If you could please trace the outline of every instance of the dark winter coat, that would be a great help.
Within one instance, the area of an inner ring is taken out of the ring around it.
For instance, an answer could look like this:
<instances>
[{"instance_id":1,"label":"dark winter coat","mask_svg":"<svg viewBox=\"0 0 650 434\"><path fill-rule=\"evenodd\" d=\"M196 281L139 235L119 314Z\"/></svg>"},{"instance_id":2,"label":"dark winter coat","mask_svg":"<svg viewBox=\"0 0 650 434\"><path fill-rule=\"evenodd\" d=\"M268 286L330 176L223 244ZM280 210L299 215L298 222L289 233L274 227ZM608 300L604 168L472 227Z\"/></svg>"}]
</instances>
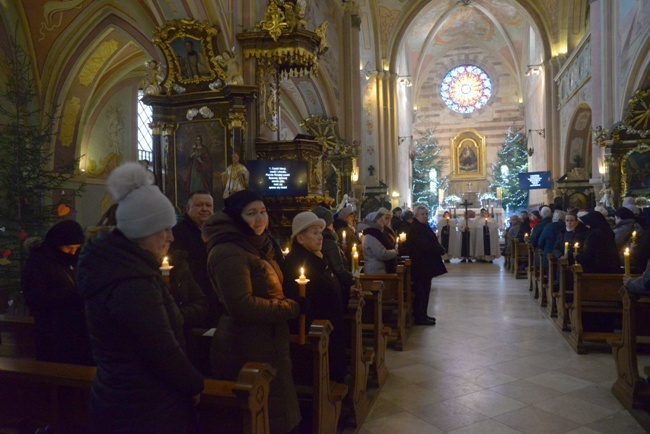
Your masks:
<instances>
[{"instance_id":1,"label":"dark winter coat","mask_svg":"<svg viewBox=\"0 0 650 434\"><path fill-rule=\"evenodd\" d=\"M518 232L517 238L520 243L524 243L525 234L529 234L529 237L532 229L531 226L531 222L530 218L526 218L521 221L521 223L519 233Z\"/></svg>"},{"instance_id":2,"label":"dark winter coat","mask_svg":"<svg viewBox=\"0 0 650 434\"><path fill-rule=\"evenodd\" d=\"M189 267L187 260L187 252L180 250L174 250L167 253L169 264L174 267L170 270L169 283L169 288L170 292L181 312L183 319L183 325L186 348L186 353L194 365L198 369L204 365L207 366L207 361L201 361L195 345L195 341L192 328L199 328L204 325L209 311L209 306L208 299L195 281Z\"/></svg>"},{"instance_id":3,"label":"dark winter coat","mask_svg":"<svg viewBox=\"0 0 650 434\"><path fill-rule=\"evenodd\" d=\"M78 255L69 255L55 247L45 244L32 248L23 269L21 285L25 300L35 321L35 335L36 359L45 361L85 365L94 365L84 310L84 302L77 292L77 288L75 272Z\"/></svg>"},{"instance_id":4,"label":"dark winter coat","mask_svg":"<svg viewBox=\"0 0 650 434\"><path fill-rule=\"evenodd\" d=\"M322 231L323 239L323 243L321 251L328 265L338 280L342 295L342 302L343 306L347 306L350 295L350 288L354 283L354 278L351 272L346 265L346 258L338 243L338 239L335 232L327 228Z\"/></svg>"},{"instance_id":5,"label":"dark winter coat","mask_svg":"<svg viewBox=\"0 0 650 434\"><path fill-rule=\"evenodd\" d=\"M544 267L546 270L548 267L548 254L553 252L554 245L558 237L566 227L564 222L560 221L556 221L546 225L541 233L537 242L538 248L543 250L543 255L542 255Z\"/></svg>"},{"instance_id":6,"label":"dark winter coat","mask_svg":"<svg viewBox=\"0 0 650 434\"><path fill-rule=\"evenodd\" d=\"M363 253L362 242L358 236L354 228L350 227L346 221L341 219L334 220L333 227L340 241L343 239L343 232L347 233L346 234L344 247L344 251L346 260L346 268L351 272L352 256L352 247L356 244L359 259L363 259Z\"/></svg>"},{"instance_id":7,"label":"dark winter coat","mask_svg":"<svg viewBox=\"0 0 650 434\"><path fill-rule=\"evenodd\" d=\"M589 227L584 245L580 250L575 260L582 265L584 273L597 273L614 274L622 272L620 260L617 249L613 232L605 218L600 212L592 211L581 218L582 222Z\"/></svg>"},{"instance_id":8,"label":"dark winter coat","mask_svg":"<svg viewBox=\"0 0 650 434\"><path fill-rule=\"evenodd\" d=\"M115 229L109 233L103 233L86 245L81 252L78 272L79 292L85 300L87 321L97 368L90 399L92 423L98 432L185 433L192 424L192 397L203 390L203 378L190 362L182 348L184 340L182 315L161 276L159 260Z\"/></svg>"},{"instance_id":9,"label":"dark winter coat","mask_svg":"<svg viewBox=\"0 0 650 434\"><path fill-rule=\"evenodd\" d=\"M617 247L619 250L623 249L630 240L634 231L637 231L637 237L639 237L643 231L640 225L633 219L621 219L615 226L613 230L615 236L615 240Z\"/></svg>"},{"instance_id":10,"label":"dark winter coat","mask_svg":"<svg viewBox=\"0 0 650 434\"><path fill-rule=\"evenodd\" d=\"M283 284L284 291L287 297L297 300L299 295L299 287L295 280L299 275L300 267L304 268L305 274L310 281L306 286L306 294L308 308L306 312L306 330L308 330L314 319L320 319L329 320L332 324L333 330L330 336L329 347L330 378L335 381L343 383L345 375L345 347L344 308L341 291L338 280L325 260L310 252L294 240L290 253L287 256L283 265L282 270L286 278ZM293 333L298 333L298 321L291 321L290 326Z\"/></svg>"},{"instance_id":11,"label":"dark winter coat","mask_svg":"<svg viewBox=\"0 0 650 434\"><path fill-rule=\"evenodd\" d=\"M208 247L208 267L212 284L224 308L224 312L219 321L212 341L211 358L213 372L218 379L235 380L241 368L248 362L266 362L276 369L276 375L271 383L269 401L269 416L271 432L289 432L300 422L300 413L293 379L289 343L289 330L287 321L298 316L300 310L298 303L285 297L282 288L283 276L274 260L263 255L249 243L243 233L223 211L217 211L203 227L203 237Z\"/></svg>"},{"instance_id":12,"label":"dark winter coat","mask_svg":"<svg viewBox=\"0 0 650 434\"><path fill-rule=\"evenodd\" d=\"M556 239L553 249L554 256L559 259L564 256L565 242L569 242L568 257L571 263L573 263L573 256L574 246L576 242L581 246L583 246L587 235L587 229L582 223L578 223L574 231L566 231L566 224Z\"/></svg>"},{"instance_id":13,"label":"dark winter coat","mask_svg":"<svg viewBox=\"0 0 650 434\"><path fill-rule=\"evenodd\" d=\"M427 224L423 224L416 220L414 220L411 225L407 238L407 242L411 260L411 274L413 282L430 282L432 278L447 273L446 268L441 257L441 252L444 250L440 244L435 233Z\"/></svg>"},{"instance_id":14,"label":"dark winter coat","mask_svg":"<svg viewBox=\"0 0 650 434\"><path fill-rule=\"evenodd\" d=\"M542 233L546 226L552 223L552 217L548 216L540 220L534 227L530 236L530 242L535 250L540 249L539 243L539 239Z\"/></svg>"},{"instance_id":15,"label":"dark winter coat","mask_svg":"<svg viewBox=\"0 0 650 434\"><path fill-rule=\"evenodd\" d=\"M199 286L203 293L207 296L209 305L209 312L203 325L207 327L214 327L223 308L219 304L218 299L212 288L207 268L207 251L206 246L201 237L201 229L186 215L180 219L176 225L171 229L174 236L174 241L171 246L170 250L181 250L187 252L188 256L187 260L190 270L195 281Z\"/></svg>"}]
</instances>

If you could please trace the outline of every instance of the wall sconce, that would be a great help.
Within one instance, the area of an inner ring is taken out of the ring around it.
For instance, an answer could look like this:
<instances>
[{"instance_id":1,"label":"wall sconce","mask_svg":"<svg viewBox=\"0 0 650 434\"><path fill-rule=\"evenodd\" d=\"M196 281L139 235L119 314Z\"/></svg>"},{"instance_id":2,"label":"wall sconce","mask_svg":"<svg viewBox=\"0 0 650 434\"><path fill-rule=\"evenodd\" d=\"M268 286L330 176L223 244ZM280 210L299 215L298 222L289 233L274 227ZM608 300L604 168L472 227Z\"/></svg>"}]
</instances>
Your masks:
<instances>
[{"instance_id":1,"label":"wall sconce","mask_svg":"<svg viewBox=\"0 0 650 434\"><path fill-rule=\"evenodd\" d=\"M410 76L399 76L398 81L399 84L406 87L411 87L413 83L412 82L410 78Z\"/></svg>"},{"instance_id":2,"label":"wall sconce","mask_svg":"<svg viewBox=\"0 0 650 434\"><path fill-rule=\"evenodd\" d=\"M608 164L606 159L604 158L599 158L598 163L598 170L600 175L603 180L607 177L608 173Z\"/></svg>"},{"instance_id":3,"label":"wall sconce","mask_svg":"<svg viewBox=\"0 0 650 434\"><path fill-rule=\"evenodd\" d=\"M540 64L527 65L527 69L525 73L526 76L534 75L538 75L542 72L543 64L544 63L540 63Z\"/></svg>"},{"instance_id":4,"label":"wall sconce","mask_svg":"<svg viewBox=\"0 0 650 434\"><path fill-rule=\"evenodd\" d=\"M533 132L537 133L540 137L545 138L545 129L529 129L528 132L529 132L528 139L529 145L531 142L530 134ZM529 157L533 155L534 153L534 149L532 145L528 147L527 152Z\"/></svg>"},{"instance_id":5,"label":"wall sconce","mask_svg":"<svg viewBox=\"0 0 650 434\"><path fill-rule=\"evenodd\" d=\"M355 183L358 181L359 177L359 169L358 167L354 167L351 174L351 180L354 184Z\"/></svg>"},{"instance_id":6,"label":"wall sconce","mask_svg":"<svg viewBox=\"0 0 650 434\"><path fill-rule=\"evenodd\" d=\"M413 106L412 115L414 119L417 115L418 111L418 106L416 105Z\"/></svg>"},{"instance_id":7,"label":"wall sconce","mask_svg":"<svg viewBox=\"0 0 650 434\"><path fill-rule=\"evenodd\" d=\"M383 58L382 61L382 65L383 71L387 72L390 70L390 66L389 59L385 58Z\"/></svg>"},{"instance_id":8,"label":"wall sconce","mask_svg":"<svg viewBox=\"0 0 650 434\"><path fill-rule=\"evenodd\" d=\"M371 76L373 71L370 68L370 63L368 60L363 68L361 68L361 74L367 81Z\"/></svg>"},{"instance_id":9,"label":"wall sconce","mask_svg":"<svg viewBox=\"0 0 650 434\"><path fill-rule=\"evenodd\" d=\"M402 144L405 141L409 139L412 139L412 136L399 136L398 139L398 146Z\"/></svg>"}]
</instances>

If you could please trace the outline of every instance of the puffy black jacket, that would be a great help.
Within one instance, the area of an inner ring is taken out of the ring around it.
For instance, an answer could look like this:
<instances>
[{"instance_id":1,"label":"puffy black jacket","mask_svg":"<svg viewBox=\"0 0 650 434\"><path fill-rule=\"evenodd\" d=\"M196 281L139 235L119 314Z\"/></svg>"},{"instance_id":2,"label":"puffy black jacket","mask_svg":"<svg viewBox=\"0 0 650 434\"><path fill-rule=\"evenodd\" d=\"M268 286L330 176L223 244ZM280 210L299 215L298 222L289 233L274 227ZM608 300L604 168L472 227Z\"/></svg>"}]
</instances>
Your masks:
<instances>
[{"instance_id":1,"label":"puffy black jacket","mask_svg":"<svg viewBox=\"0 0 650 434\"><path fill-rule=\"evenodd\" d=\"M91 395L91 412L93 425L99 432L139 432L182 433L187 431L192 421L191 397L203 390L203 378L187 358L182 348L183 337L182 316L161 276L158 260L115 229L89 242L81 252L78 268L78 282L79 292L86 302L86 315L97 368Z\"/></svg>"}]
</instances>

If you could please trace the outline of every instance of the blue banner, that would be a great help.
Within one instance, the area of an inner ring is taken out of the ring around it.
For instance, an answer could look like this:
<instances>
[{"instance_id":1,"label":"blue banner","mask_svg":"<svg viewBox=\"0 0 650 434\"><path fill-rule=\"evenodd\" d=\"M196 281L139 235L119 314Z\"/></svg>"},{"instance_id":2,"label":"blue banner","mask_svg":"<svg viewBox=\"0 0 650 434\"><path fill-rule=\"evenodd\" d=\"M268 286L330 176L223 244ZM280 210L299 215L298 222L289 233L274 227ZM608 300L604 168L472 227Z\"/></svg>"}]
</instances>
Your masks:
<instances>
[{"instance_id":1,"label":"blue banner","mask_svg":"<svg viewBox=\"0 0 650 434\"><path fill-rule=\"evenodd\" d=\"M552 189L551 172L549 171L545 171L543 172L535 172L519 173L519 187L521 190L544 189Z\"/></svg>"}]
</instances>

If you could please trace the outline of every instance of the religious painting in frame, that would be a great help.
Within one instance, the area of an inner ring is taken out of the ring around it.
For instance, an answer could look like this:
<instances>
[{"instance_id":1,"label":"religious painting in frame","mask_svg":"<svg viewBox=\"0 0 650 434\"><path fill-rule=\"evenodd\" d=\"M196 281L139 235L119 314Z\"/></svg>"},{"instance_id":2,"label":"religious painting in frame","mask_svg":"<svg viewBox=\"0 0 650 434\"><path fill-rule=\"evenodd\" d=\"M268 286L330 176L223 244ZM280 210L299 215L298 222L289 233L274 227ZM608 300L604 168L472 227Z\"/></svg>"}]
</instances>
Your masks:
<instances>
[{"instance_id":1,"label":"religious painting in frame","mask_svg":"<svg viewBox=\"0 0 650 434\"><path fill-rule=\"evenodd\" d=\"M467 129L461 131L451 139L451 151L452 171L454 179L486 179L486 143L485 136L481 135L474 129Z\"/></svg>"},{"instance_id":2,"label":"religious painting in frame","mask_svg":"<svg viewBox=\"0 0 650 434\"><path fill-rule=\"evenodd\" d=\"M644 143L637 146L625 154L621 161L621 176L622 187L621 192L625 195L630 194L640 196L647 196L650 192L650 145Z\"/></svg>"},{"instance_id":3,"label":"religious painting in frame","mask_svg":"<svg viewBox=\"0 0 650 434\"><path fill-rule=\"evenodd\" d=\"M223 194L224 190L223 175L231 157L228 146L228 136L227 128L221 119L179 123L175 136L175 159L176 163L175 174L176 206L183 211L191 191L204 190L210 192L214 200L214 209L221 209L223 204Z\"/></svg>"},{"instance_id":4,"label":"religious painting in frame","mask_svg":"<svg viewBox=\"0 0 650 434\"><path fill-rule=\"evenodd\" d=\"M187 19L170 21L154 30L154 43L163 51L167 64L167 75L162 84L169 91L175 84L188 85L226 79L226 73L216 60L215 49L217 43L218 29L205 22Z\"/></svg>"}]
</instances>

